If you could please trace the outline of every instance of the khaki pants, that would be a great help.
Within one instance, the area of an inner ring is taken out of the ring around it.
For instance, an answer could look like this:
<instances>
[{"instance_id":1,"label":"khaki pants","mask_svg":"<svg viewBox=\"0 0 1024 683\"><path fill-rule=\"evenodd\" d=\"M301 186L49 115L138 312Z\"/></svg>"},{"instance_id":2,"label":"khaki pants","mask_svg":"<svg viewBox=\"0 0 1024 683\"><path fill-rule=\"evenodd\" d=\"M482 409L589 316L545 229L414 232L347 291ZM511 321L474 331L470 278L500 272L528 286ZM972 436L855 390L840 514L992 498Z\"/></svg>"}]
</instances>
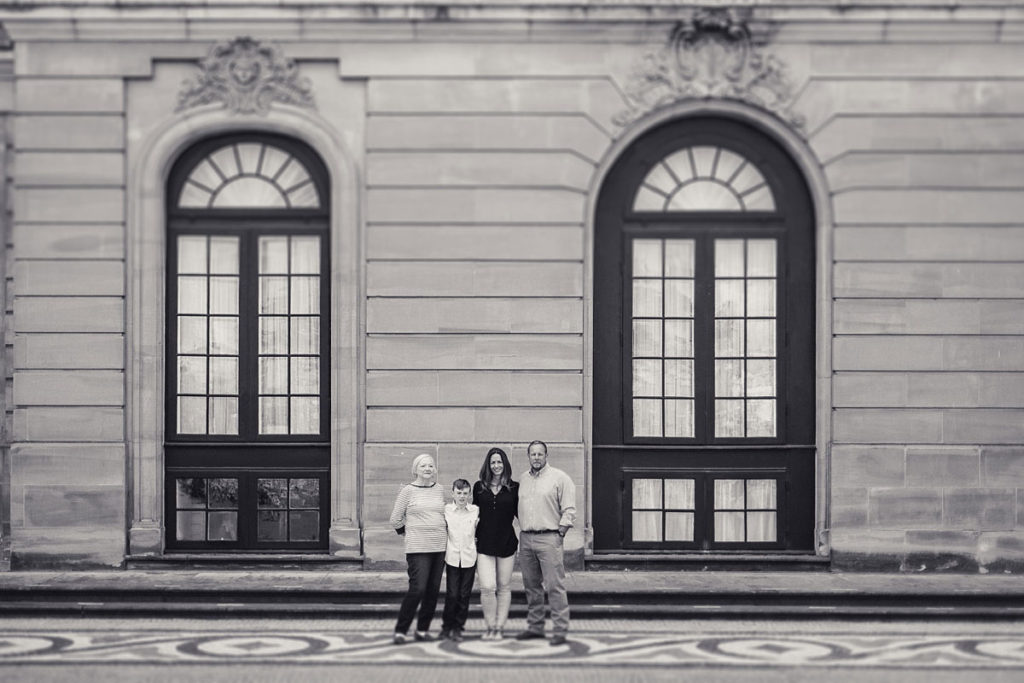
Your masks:
<instances>
[{"instance_id":1,"label":"khaki pants","mask_svg":"<svg viewBox=\"0 0 1024 683\"><path fill-rule=\"evenodd\" d=\"M527 628L532 631L543 632L545 617L544 595L546 590L551 613L552 631L554 635L565 635L569 628L569 607L566 590L564 585L563 538L557 533L535 533L523 532L520 537L520 549L519 554L524 586L528 604L527 621Z\"/></svg>"}]
</instances>

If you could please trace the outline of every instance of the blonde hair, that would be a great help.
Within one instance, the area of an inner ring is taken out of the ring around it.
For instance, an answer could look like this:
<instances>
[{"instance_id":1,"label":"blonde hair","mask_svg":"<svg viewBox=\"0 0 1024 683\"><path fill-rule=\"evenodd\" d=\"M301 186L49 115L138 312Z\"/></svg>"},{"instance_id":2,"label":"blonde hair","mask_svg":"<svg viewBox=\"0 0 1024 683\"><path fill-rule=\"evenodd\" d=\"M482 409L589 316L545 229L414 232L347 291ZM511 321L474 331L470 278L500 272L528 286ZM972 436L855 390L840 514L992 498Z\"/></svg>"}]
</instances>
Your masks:
<instances>
[{"instance_id":1,"label":"blonde hair","mask_svg":"<svg viewBox=\"0 0 1024 683\"><path fill-rule=\"evenodd\" d=\"M429 458L434 459L434 456L428 453L421 453L415 457L412 463L411 471L413 476L417 476L417 468L424 458ZM436 462L435 465L436 468Z\"/></svg>"}]
</instances>

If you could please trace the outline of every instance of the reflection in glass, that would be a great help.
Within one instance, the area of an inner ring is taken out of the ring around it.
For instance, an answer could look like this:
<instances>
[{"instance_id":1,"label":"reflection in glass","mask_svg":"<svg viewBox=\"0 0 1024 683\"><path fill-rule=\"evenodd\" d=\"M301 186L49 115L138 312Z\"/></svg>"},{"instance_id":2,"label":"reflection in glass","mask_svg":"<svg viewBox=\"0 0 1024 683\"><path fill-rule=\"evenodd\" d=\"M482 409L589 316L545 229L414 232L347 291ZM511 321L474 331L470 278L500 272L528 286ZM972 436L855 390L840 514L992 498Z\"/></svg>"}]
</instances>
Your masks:
<instances>
[{"instance_id":1,"label":"reflection in glass","mask_svg":"<svg viewBox=\"0 0 1024 683\"><path fill-rule=\"evenodd\" d=\"M183 541L206 541L206 513L202 511L191 512L189 511L177 511L176 516L176 540Z\"/></svg>"},{"instance_id":2,"label":"reflection in glass","mask_svg":"<svg viewBox=\"0 0 1024 683\"><path fill-rule=\"evenodd\" d=\"M282 510L262 510L258 513L257 534L258 541L283 541L287 539L287 517L288 513Z\"/></svg>"},{"instance_id":3,"label":"reflection in glass","mask_svg":"<svg viewBox=\"0 0 1024 683\"><path fill-rule=\"evenodd\" d=\"M178 478L176 481L176 508L195 508L202 509L206 507L206 480L203 478Z\"/></svg>"},{"instance_id":4,"label":"reflection in glass","mask_svg":"<svg viewBox=\"0 0 1024 683\"><path fill-rule=\"evenodd\" d=\"M289 541L317 541L319 538L319 512L310 510L308 511L294 511L290 513L289 536Z\"/></svg>"},{"instance_id":5,"label":"reflection in glass","mask_svg":"<svg viewBox=\"0 0 1024 683\"><path fill-rule=\"evenodd\" d=\"M237 540L237 512L216 512L212 511L208 513L208 540L213 541L233 541Z\"/></svg>"},{"instance_id":6,"label":"reflection in glass","mask_svg":"<svg viewBox=\"0 0 1024 683\"><path fill-rule=\"evenodd\" d=\"M238 478L212 478L207 480L208 498L210 508L238 508Z\"/></svg>"},{"instance_id":7,"label":"reflection in glass","mask_svg":"<svg viewBox=\"0 0 1024 683\"><path fill-rule=\"evenodd\" d=\"M659 511L638 511L634 510L632 513L632 540L635 542L658 542L662 541L662 513Z\"/></svg>"},{"instance_id":8,"label":"reflection in glass","mask_svg":"<svg viewBox=\"0 0 1024 683\"><path fill-rule=\"evenodd\" d=\"M257 503L259 508L267 508L282 509L288 507L288 480L284 478L259 478L257 481Z\"/></svg>"},{"instance_id":9,"label":"reflection in glass","mask_svg":"<svg viewBox=\"0 0 1024 683\"><path fill-rule=\"evenodd\" d=\"M662 509L662 480L649 478L635 478L632 482L632 509Z\"/></svg>"},{"instance_id":10,"label":"reflection in glass","mask_svg":"<svg viewBox=\"0 0 1024 683\"><path fill-rule=\"evenodd\" d=\"M318 508L320 496L319 487L319 480L314 478L298 478L290 480L290 508Z\"/></svg>"}]
</instances>

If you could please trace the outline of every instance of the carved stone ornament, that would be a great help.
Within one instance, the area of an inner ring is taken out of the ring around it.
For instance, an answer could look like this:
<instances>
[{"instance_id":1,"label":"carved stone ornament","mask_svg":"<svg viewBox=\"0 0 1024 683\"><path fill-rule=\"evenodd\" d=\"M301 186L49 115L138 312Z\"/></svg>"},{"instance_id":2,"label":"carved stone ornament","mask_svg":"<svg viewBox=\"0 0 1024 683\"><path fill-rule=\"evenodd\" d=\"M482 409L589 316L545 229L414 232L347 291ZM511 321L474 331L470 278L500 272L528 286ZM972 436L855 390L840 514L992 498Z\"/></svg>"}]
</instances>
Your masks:
<instances>
[{"instance_id":1,"label":"carved stone ornament","mask_svg":"<svg viewBox=\"0 0 1024 683\"><path fill-rule=\"evenodd\" d=\"M721 98L741 101L771 111L797 129L803 129L804 118L788 110L793 94L782 62L774 56L762 54L754 44L748 27L733 9L696 9L689 19L679 22L673 29L666 45L659 50L645 54L624 93L630 108L616 115L613 120L618 126L625 126L653 110L682 101Z\"/></svg>"},{"instance_id":2,"label":"carved stone ornament","mask_svg":"<svg viewBox=\"0 0 1024 683\"><path fill-rule=\"evenodd\" d=\"M178 99L177 111L215 102L222 102L227 109L235 113L246 114L250 113L267 114L273 101L306 107L315 107L309 79L300 77L295 61L284 57L279 48L245 37L240 38L214 45L204 59L200 61L201 74L183 82Z\"/></svg>"}]
</instances>

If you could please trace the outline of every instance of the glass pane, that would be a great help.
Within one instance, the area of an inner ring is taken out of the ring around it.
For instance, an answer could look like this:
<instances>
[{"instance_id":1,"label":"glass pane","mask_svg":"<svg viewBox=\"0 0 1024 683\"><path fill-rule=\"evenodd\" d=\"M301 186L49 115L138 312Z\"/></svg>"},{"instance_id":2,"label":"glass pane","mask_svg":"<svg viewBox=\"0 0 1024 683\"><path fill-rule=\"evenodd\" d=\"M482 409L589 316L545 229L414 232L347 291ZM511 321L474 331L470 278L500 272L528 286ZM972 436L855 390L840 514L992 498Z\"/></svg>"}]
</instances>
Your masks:
<instances>
[{"instance_id":1,"label":"glass pane","mask_svg":"<svg viewBox=\"0 0 1024 683\"><path fill-rule=\"evenodd\" d=\"M665 241L665 275L669 277L694 277L694 241L686 239L671 239Z\"/></svg>"},{"instance_id":2,"label":"glass pane","mask_svg":"<svg viewBox=\"0 0 1024 683\"><path fill-rule=\"evenodd\" d=\"M680 188L680 190L670 198L667 209L671 211L738 211L743 209L739 199L734 192L715 181L707 180L697 180Z\"/></svg>"},{"instance_id":3,"label":"glass pane","mask_svg":"<svg viewBox=\"0 0 1024 683\"><path fill-rule=\"evenodd\" d=\"M240 171L236 161L233 144L218 149L208 156L208 160L213 163L225 178L230 178L239 174Z\"/></svg>"},{"instance_id":4,"label":"glass pane","mask_svg":"<svg viewBox=\"0 0 1024 683\"><path fill-rule=\"evenodd\" d=\"M665 502L664 506L666 509L685 510L694 510L694 504L695 482L691 479L666 479L664 484L665 488Z\"/></svg>"},{"instance_id":5,"label":"glass pane","mask_svg":"<svg viewBox=\"0 0 1024 683\"><path fill-rule=\"evenodd\" d=\"M641 186L638 191L634 201L633 210L638 212L649 211L663 211L666 197L657 193L645 186Z\"/></svg>"},{"instance_id":6,"label":"glass pane","mask_svg":"<svg viewBox=\"0 0 1024 683\"><path fill-rule=\"evenodd\" d=\"M317 208L320 204L318 192L314 183L311 181L291 189L286 194L292 208Z\"/></svg>"},{"instance_id":7,"label":"glass pane","mask_svg":"<svg viewBox=\"0 0 1024 683\"><path fill-rule=\"evenodd\" d=\"M291 434L319 434L320 426L319 397L292 397L291 402Z\"/></svg>"},{"instance_id":8,"label":"glass pane","mask_svg":"<svg viewBox=\"0 0 1024 683\"><path fill-rule=\"evenodd\" d=\"M659 277L662 273L662 251L661 240L643 239L634 239L632 243L633 249L633 268L632 273L634 277Z\"/></svg>"},{"instance_id":9,"label":"glass pane","mask_svg":"<svg viewBox=\"0 0 1024 683\"><path fill-rule=\"evenodd\" d=\"M214 274L239 274L239 239L235 237L212 236L210 240L210 272Z\"/></svg>"},{"instance_id":10,"label":"glass pane","mask_svg":"<svg viewBox=\"0 0 1024 683\"><path fill-rule=\"evenodd\" d=\"M775 337L776 320L750 320L746 321L747 333L747 355L753 357L774 357L776 352Z\"/></svg>"},{"instance_id":11,"label":"glass pane","mask_svg":"<svg viewBox=\"0 0 1024 683\"><path fill-rule=\"evenodd\" d=\"M634 396L662 396L661 382L662 366L662 360L642 359L633 359L633 373L632 392Z\"/></svg>"},{"instance_id":12,"label":"glass pane","mask_svg":"<svg viewBox=\"0 0 1024 683\"><path fill-rule=\"evenodd\" d=\"M206 272L207 268L206 250L207 242L206 236L180 236L177 241L178 247L178 273L188 273L201 274Z\"/></svg>"},{"instance_id":13,"label":"glass pane","mask_svg":"<svg viewBox=\"0 0 1024 683\"><path fill-rule=\"evenodd\" d=\"M775 207L774 200L770 189L766 184L748 193L741 196L745 209L751 211L772 211Z\"/></svg>"},{"instance_id":14,"label":"glass pane","mask_svg":"<svg viewBox=\"0 0 1024 683\"><path fill-rule=\"evenodd\" d=\"M715 530L714 539L717 542L742 542L745 540L744 527L744 512L715 512L714 517Z\"/></svg>"},{"instance_id":15,"label":"glass pane","mask_svg":"<svg viewBox=\"0 0 1024 683\"><path fill-rule=\"evenodd\" d=\"M176 514L176 540L183 541L202 541L206 540L206 513L202 511L196 512L186 512L178 511Z\"/></svg>"},{"instance_id":16,"label":"glass pane","mask_svg":"<svg viewBox=\"0 0 1024 683\"><path fill-rule=\"evenodd\" d=\"M211 357L209 361L210 365L210 393L238 395L238 357Z\"/></svg>"},{"instance_id":17,"label":"glass pane","mask_svg":"<svg viewBox=\"0 0 1024 683\"><path fill-rule=\"evenodd\" d=\"M286 274L288 270L288 238L284 236L268 236L259 238L259 274Z\"/></svg>"},{"instance_id":18,"label":"glass pane","mask_svg":"<svg viewBox=\"0 0 1024 683\"><path fill-rule=\"evenodd\" d=\"M671 194L677 187L679 182L663 163L658 163L653 166L644 179L644 183L665 195Z\"/></svg>"},{"instance_id":19,"label":"glass pane","mask_svg":"<svg viewBox=\"0 0 1024 683\"><path fill-rule=\"evenodd\" d=\"M665 411L665 420L664 437L692 438L694 434L694 402L690 400L666 400L664 405Z\"/></svg>"},{"instance_id":20,"label":"glass pane","mask_svg":"<svg viewBox=\"0 0 1024 683\"><path fill-rule=\"evenodd\" d=\"M207 390L206 383L206 357L178 357L178 385L177 392L185 394L205 394Z\"/></svg>"},{"instance_id":21,"label":"glass pane","mask_svg":"<svg viewBox=\"0 0 1024 683\"><path fill-rule=\"evenodd\" d=\"M264 508L283 509L288 507L287 500L287 484L288 480L284 478L259 478L257 481L257 502L259 508Z\"/></svg>"},{"instance_id":22,"label":"glass pane","mask_svg":"<svg viewBox=\"0 0 1024 683\"><path fill-rule=\"evenodd\" d=\"M747 280L747 315L751 317L774 317L776 310L776 293L775 280Z\"/></svg>"},{"instance_id":23,"label":"glass pane","mask_svg":"<svg viewBox=\"0 0 1024 683\"><path fill-rule=\"evenodd\" d=\"M238 399L233 397L215 397L209 399L210 409L210 417L209 434L233 435L238 433Z\"/></svg>"},{"instance_id":24,"label":"glass pane","mask_svg":"<svg viewBox=\"0 0 1024 683\"><path fill-rule=\"evenodd\" d=\"M718 239L714 241L715 267L714 273L716 278L735 277L744 277L744 240L734 240Z\"/></svg>"},{"instance_id":25,"label":"glass pane","mask_svg":"<svg viewBox=\"0 0 1024 683\"><path fill-rule=\"evenodd\" d=\"M288 394L288 357L260 357L259 362L259 382L258 393L263 394Z\"/></svg>"},{"instance_id":26,"label":"glass pane","mask_svg":"<svg viewBox=\"0 0 1024 683\"><path fill-rule=\"evenodd\" d=\"M760 399L747 401L747 409L746 428L748 437L774 437L776 433L776 420L775 409L776 401L772 399Z\"/></svg>"},{"instance_id":27,"label":"glass pane","mask_svg":"<svg viewBox=\"0 0 1024 683\"><path fill-rule=\"evenodd\" d=\"M718 510L725 509L744 509L745 505L744 493L745 483L743 479L716 479L714 482L714 509Z\"/></svg>"},{"instance_id":28,"label":"glass pane","mask_svg":"<svg viewBox=\"0 0 1024 683\"><path fill-rule=\"evenodd\" d=\"M288 278L283 276L261 276L259 280L260 298L260 314L274 314L283 315L288 313Z\"/></svg>"},{"instance_id":29,"label":"glass pane","mask_svg":"<svg viewBox=\"0 0 1024 683\"><path fill-rule=\"evenodd\" d=\"M290 155L284 152L278 148L267 145L264 150L264 153L260 171L262 175L268 178L274 178L282 168L283 164L291 159Z\"/></svg>"},{"instance_id":30,"label":"glass pane","mask_svg":"<svg viewBox=\"0 0 1024 683\"><path fill-rule=\"evenodd\" d=\"M745 159L733 152L725 149L720 149L719 156L715 170L714 177L723 181L728 182L741 164L745 163Z\"/></svg>"},{"instance_id":31,"label":"glass pane","mask_svg":"<svg viewBox=\"0 0 1024 683\"><path fill-rule=\"evenodd\" d=\"M693 317L693 280L665 280L665 316L686 318Z\"/></svg>"},{"instance_id":32,"label":"glass pane","mask_svg":"<svg viewBox=\"0 0 1024 683\"><path fill-rule=\"evenodd\" d=\"M193 508L204 509L206 506L206 480L203 478L180 478L176 480L176 508Z\"/></svg>"},{"instance_id":33,"label":"glass pane","mask_svg":"<svg viewBox=\"0 0 1024 683\"><path fill-rule=\"evenodd\" d=\"M233 541L237 540L237 512L215 512L211 511L208 515L208 540L213 541Z\"/></svg>"},{"instance_id":34,"label":"glass pane","mask_svg":"<svg viewBox=\"0 0 1024 683\"><path fill-rule=\"evenodd\" d=\"M289 541L315 541L319 539L319 513L315 511L290 512L289 537Z\"/></svg>"},{"instance_id":35,"label":"glass pane","mask_svg":"<svg viewBox=\"0 0 1024 683\"><path fill-rule=\"evenodd\" d=\"M712 177L712 173L717 154L718 148L707 146L696 146L691 148L696 173L698 177Z\"/></svg>"},{"instance_id":36,"label":"glass pane","mask_svg":"<svg viewBox=\"0 0 1024 683\"><path fill-rule=\"evenodd\" d=\"M293 237L291 241L291 273L303 273L316 274L320 272L320 260L319 237Z\"/></svg>"},{"instance_id":37,"label":"glass pane","mask_svg":"<svg viewBox=\"0 0 1024 683\"><path fill-rule=\"evenodd\" d=\"M286 397L259 397L259 434L283 434L288 433L287 418L288 403Z\"/></svg>"},{"instance_id":38,"label":"glass pane","mask_svg":"<svg viewBox=\"0 0 1024 683\"><path fill-rule=\"evenodd\" d=\"M675 397L693 397L693 360L665 360L664 365L664 395Z\"/></svg>"},{"instance_id":39,"label":"glass pane","mask_svg":"<svg viewBox=\"0 0 1024 683\"><path fill-rule=\"evenodd\" d=\"M632 313L633 317L662 317L662 280L633 280Z\"/></svg>"},{"instance_id":40,"label":"glass pane","mask_svg":"<svg viewBox=\"0 0 1024 683\"><path fill-rule=\"evenodd\" d=\"M777 522L776 511L763 511L761 512L749 512L746 514L747 528L747 536L746 540L749 542L774 542L778 539L776 530Z\"/></svg>"},{"instance_id":41,"label":"glass pane","mask_svg":"<svg viewBox=\"0 0 1024 683\"><path fill-rule=\"evenodd\" d=\"M662 343L661 336L662 322L658 320L633 320L632 356L662 356Z\"/></svg>"},{"instance_id":42,"label":"glass pane","mask_svg":"<svg viewBox=\"0 0 1024 683\"><path fill-rule=\"evenodd\" d=\"M673 175L677 178L680 183L690 180L694 177L694 171L689 148L684 148L673 153L664 159L663 163L671 169Z\"/></svg>"},{"instance_id":43,"label":"glass pane","mask_svg":"<svg viewBox=\"0 0 1024 683\"><path fill-rule=\"evenodd\" d=\"M636 478L632 480L632 497L631 501L632 509L655 509L660 510L662 507L662 480L649 478Z\"/></svg>"},{"instance_id":44,"label":"glass pane","mask_svg":"<svg viewBox=\"0 0 1024 683\"><path fill-rule=\"evenodd\" d=\"M759 170L752 163L747 163L739 171L732 180L731 185L736 192L742 194L755 187L764 183L764 179Z\"/></svg>"},{"instance_id":45,"label":"glass pane","mask_svg":"<svg viewBox=\"0 0 1024 683\"><path fill-rule=\"evenodd\" d=\"M289 161L281 170L278 174L275 180L283 188L289 189L309 179L309 175L305 168L294 156Z\"/></svg>"},{"instance_id":46,"label":"glass pane","mask_svg":"<svg viewBox=\"0 0 1024 683\"><path fill-rule=\"evenodd\" d=\"M258 518L257 539L260 541L283 541L287 539L287 512L283 511L267 511L265 510L258 513Z\"/></svg>"},{"instance_id":47,"label":"glass pane","mask_svg":"<svg viewBox=\"0 0 1024 683\"><path fill-rule=\"evenodd\" d=\"M747 509L773 510L777 508L776 498L777 481L773 479L751 479L746 481L746 489L747 493L746 506Z\"/></svg>"},{"instance_id":48,"label":"glass pane","mask_svg":"<svg viewBox=\"0 0 1024 683\"><path fill-rule=\"evenodd\" d=\"M715 360L715 397L744 397L743 360L737 359L733 360Z\"/></svg>"},{"instance_id":49,"label":"glass pane","mask_svg":"<svg viewBox=\"0 0 1024 683\"><path fill-rule=\"evenodd\" d=\"M279 354L284 355L288 354L288 317L259 317L259 354Z\"/></svg>"},{"instance_id":50,"label":"glass pane","mask_svg":"<svg viewBox=\"0 0 1024 683\"><path fill-rule=\"evenodd\" d=\"M299 478L290 480L290 508L319 508L319 480L314 478Z\"/></svg>"},{"instance_id":51,"label":"glass pane","mask_svg":"<svg viewBox=\"0 0 1024 683\"><path fill-rule=\"evenodd\" d=\"M214 314L238 314L238 277L210 277L210 312Z\"/></svg>"},{"instance_id":52,"label":"glass pane","mask_svg":"<svg viewBox=\"0 0 1024 683\"><path fill-rule=\"evenodd\" d=\"M737 319L715 320L715 357L742 357L744 353L744 321Z\"/></svg>"},{"instance_id":53,"label":"glass pane","mask_svg":"<svg viewBox=\"0 0 1024 683\"><path fill-rule=\"evenodd\" d=\"M239 143L235 145L240 165L241 171L246 174L253 175L257 173L258 165L263 145L259 143Z\"/></svg>"},{"instance_id":54,"label":"glass pane","mask_svg":"<svg viewBox=\"0 0 1024 683\"><path fill-rule=\"evenodd\" d=\"M238 506L238 478L212 478L208 480L208 499L210 508L229 509L236 509Z\"/></svg>"},{"instance_id":55,"label":"glass pane","mask_svg":"<svg viewBox=\"0 0 1024 683\"><path fill-rule=\"evenodd\" d=\"M775 382L775 360L770 360L746 360L747 378L746 395L768 397L775 396L776 387Z\"/></svg>"},{"instance_id":56,"label":"glass pane","mask_svg":"<svg viewBox=\"0 0 1024 683\"><path fill-rule=\"evenodd\" d=\"M217 355L238 355L238 317L210 317L210 353Z\"/></svg>"},{"instance_id":57,"label":"glass pane","mask_svg":"<svg viewBox=\"0 0 1024 683\"><path fill-rule=\"evenodd\" d=\"M662 541L662 533L661 529L662 515L661 511L632 511L632 540L635 542L658 542Z\"/></svg>"},{"instance_id":58,"label":"glass pane","mask_svg":"<svg viewBox=\"0 0 1024 683\"><path fill-rule=\"evenodd\" d=\"M633 436L662 436L662 429L661 410L662 403L660 399L633 399Z\"/></svg>"},{"instance_id":59,"label":"glass pane","mask_svg":"<svg viewBox=\"0 0 1024 683\"><path fill-rule=\"evenodd\" d=\"M715 280L715 317L744 317L744 280Z\"/></svg>"},{"instance_id":60,"label":"glass pane","mask_svg":"<svg viewBox=\"0 0 1024 683\"><path fill-rule=\"evenodd\" d=\"M291 314L316 314L320 312L319 277L292 277L291 282Z\"/></svg>"},{"instance_id":61,"label":"glass pane","mask_svg":"<svg viewBox=\"0 0 1024 683\"><path fill-rule=\"evenodd\" d=\"M207 278L203 276L178 276L178 283L177 310L179 314L203 314L207 312Z\"/></svg>"},{"instance_id":62,"label":"glass pane","mask_svg":"<svg viewBox=\"0 0 1024 683\"><path fill-rule=\"evenodd\" d=\"M222 174L211 164L209 159L203 159L191 172L189 176L189 180L210 190L218 188L224 181Z\"/></svg>"},{"instance_id":63,"label":"glass pane","mask_svg":"<svg viewBox=\"0 0 1024 683\"><path fill-rule=\"evenodd\" d=\"M776 241L771 239L763 240L747 240L748 257L747 262L747 275L753 277L776 277Z\"/></svg>"},{"instance_id":64,"label":"glass pane","mask_svg":"<svg viewBox=\"0 0 1024 683\"><path fill-rule=\"evenodd\" d=\"M744 437L743 400L715 400L715 437L720 438Z\"/></svg>"},{"instance_id":65,"label":"glass pane","mask_svg":"<svg viewBox=\"0 0 1024 683\"><path fill-rule=\"evenodd\" d=\"M320 378L319 358L315 357L291 357L291 383L290 394L319 394Z\"/></svg>"},{"instance_id":66,"label":"glass pane","mask_svg":"<svg viewBox=\"0 0 1024 683\"><path fill-rule=\"evenodd\" d=\"M185 182L183 186L178 202L179 206L185 208L204 208L208 206L212 195L209 191L190 182Z\"/></svg>"},{"instance_id":67,"label":"glass pane","mask_svg":"<svg viewBox=\"0 0 1024 683\"><path fill-rule=\"evenodd\" d=\"M690 512L667 512L665 515L665 541L686 542L692 542L694 529L694 513Z\"/></svg>"},{"instance_id":68,"label":"glass pane","mask_svg":"<svg viewBox=\"0 0 1024 683\"><path fill-rule=\"evenodd\" d=\"M320 341L319 336L319 317L292 317L291 322L291 352L295 354L318 354Z\"/></svg>"},{"instance_id":69,"label":"glass pane","mask_svg":"<svg viewBox=\"0 0 1024 683\"><path fill-rule=\"evenodd\" d=\"M207 401L205 397L191 397L179 396L177 400L177 434L203 434L207 433L206 416L206 407Z\"/></svg>"},{"instance_id":70,"label":"glass pane","mask_svg":"<svg viewBox=\"0 0 1024 683\"><path fill-rule=\"evenodd\" d=\"M693 357L693 320L665 320L665 357Z\"/></svg>"}]
</instances>

